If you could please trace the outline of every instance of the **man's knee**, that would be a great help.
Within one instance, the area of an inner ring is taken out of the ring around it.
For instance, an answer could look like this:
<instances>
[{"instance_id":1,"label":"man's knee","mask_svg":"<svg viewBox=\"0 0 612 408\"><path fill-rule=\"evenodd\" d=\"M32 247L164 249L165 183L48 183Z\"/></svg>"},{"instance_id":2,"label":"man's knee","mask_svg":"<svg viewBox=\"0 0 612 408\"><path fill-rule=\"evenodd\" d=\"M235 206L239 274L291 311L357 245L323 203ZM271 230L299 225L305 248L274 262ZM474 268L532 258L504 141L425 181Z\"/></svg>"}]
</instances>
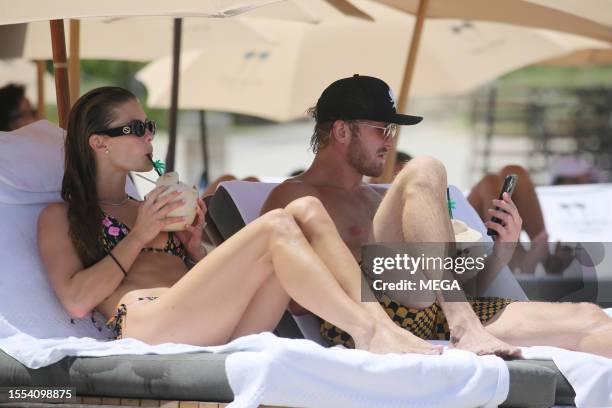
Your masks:
<instances>
[{"instance_id":1,"label":"man's knee","mask_svg":"<svg viewBox=\"0 0 612 408\"><path fill-rule=\"evenodd\" d=\"M432 187L442 185L446 186L447 181L445 168L441 161L433 157L424 155L422 156L418 156L409 161L406 165L400 172L396 178L396 182L403 184L401 185L413 184L420 185L424 187Z\"/></svg>"}]
</instances>

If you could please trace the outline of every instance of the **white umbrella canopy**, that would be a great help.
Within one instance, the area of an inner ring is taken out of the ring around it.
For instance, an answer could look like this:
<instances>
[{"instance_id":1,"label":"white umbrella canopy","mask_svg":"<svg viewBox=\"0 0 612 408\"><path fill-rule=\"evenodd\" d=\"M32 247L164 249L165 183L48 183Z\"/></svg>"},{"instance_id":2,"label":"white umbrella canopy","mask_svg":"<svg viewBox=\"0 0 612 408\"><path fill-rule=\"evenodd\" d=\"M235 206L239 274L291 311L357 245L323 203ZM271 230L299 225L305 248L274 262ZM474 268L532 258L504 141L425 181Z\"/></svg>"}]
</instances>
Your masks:
<instances>
[{"instance_id":1,"label":"white umbrella canopy","mask_svg":"<svg viewBox=\"0 0 612 408\"><path fill-rule=\"evenodd\" d=\"M169 54L172 50L173 32L173 19L166 17L139 17L108 17L88 18L80 22L80 59L110 59L140 61L149 61ZM231 43L250 44L268 40L263 33L258 31L240 16L225 19L192 17L183 18L182 39L182 50L201 48L210 44ZM51 40L48 22L35 22L27 24L20 24L0 26L0 36L5 40L0 48L0 57L17 57L33 59L51 59L51 50L49 46ZM363 19L370 18L357 9L341 11L326 5L314 7L309 0L282 0L251 10L247 14L250 20L259 18L316 24L324 19L348 15L353 15ZM67 42L70 38L70 33L66 33Z\"/></svg>"},{"instance_id":2,"label":"white umbrella canopy","mask_svg":"<svg viewBox=\"0 0 612 408\"><path fill-rule=\"evenodd\" d=\"M407 47L396 38L398 34L405 38L410 34L410 18L380 5L368 4L368 8L359 7L374 18L374 22L348 17L332 15L326 17L316 26L261 19L249 19L252 26L274 39L273 43L261 43L257 45L217 45L185 53L181 62L181 83L179 102L181 108L237 112L266 118L277 121L287 121L303 116L307 107L314 104L323 88L336 79L356 73L374 75L384 78L391 84L397 87L402 75L402 60L406 58ZM151 63L136 75L148 87L148 102L150 106L169 107L170 93L168 77L171 66L171 58L167 57ZM327 6L323 0L309 0L313 7L320 7L322 12Z\"/></svg>"},{"instance_id":3,"label":"white umbrella canopy","mask_svg":"<svg viewBox=\"0 0 612 408\"><path fill-rule=\"evenodd\" d=\"M64 125L67 117L69 104L68 85L64 38L63 18L82 19L101 17L152 16L181 17L191 16L204 17L228 17L243 13L262 6L282 2L286 0L175 0L171 1L153 0L131 0L127 2L118 0L108 0L104 2L88 2L77 0L56 0L52 2L42 2L31 0L24 0L16 3L8 0L0 0L0 8L3 12L0 16L0 25L18 24L23 22L44 21L51 20L51 33L53 45L53 57L56 70L56 78L58 109L60 113L60 126ZM124 41L116 42L117 48L121 47ZM132 38L138 38L143 33L138 33ZM180 27L181 22L177 20L176 28ZM291 14L288 18L293 18L295 14Z\"/></svg>"},{"instance_id":4,"label":"white umbrella canopy","mask_svg":"<svg viewBox=\"0 0 612 408\"><path fill-rule=\"evenodd\" d=\"M462 0L429 0L425 18L430 19L436 19L440 18L496 22L559 31L594 38L599 40L612 42L612 12L611 8L612 0ZM380 3L411 14L416 15L421 0L373 0Z\"/></svg>"},{"instance_id":5,"label":"white umbrella canopy","mask_svg":"<svg viewBox=\"0 0 612 408\"><path fill-rule=\"evenodd\" d=\"M376 19L371 23L350 18L332 19L313 27L282 22L253 21L259 31L266 32L268 38L276 38L275 42L253 46L213 46L183 54L179 103L180 108L228 111L258 116L277 121L286 121L302 117L306 109L315 103L322 90L334 80L357 73L377 76L386 80L397 93L400 89L404 64L408 50L405 39L409 38L415 19L411 16L371 2L353 0L354 4ZM465 92L514 69L581 48L602 46L602 42L572 35L495 23L448 20L432 20L426 24L420 59L417 63L412 95L423 96ZM164 58L150 64L136 75L148 88L148 104L157 107L169 107L170 91L168 77L170 70L170 58Z\"/></svg>"},{"instance_id":6,"label":"white umbrella canopy","mask_svg":"<svg viewBox=\"0 0 612 408\"><path fill-rule=\"evenodd\" d=\"M530 0L527 1L543 6L553 8L599 22L612 27L612 0Z\"/></svg>"},{"instance_id":7,"label":"white umbrella canopy","mask_svg":"<svg viewBox=\"0 0 612 408\"><path fill-rule=\"evenodd\" d=\"M583 37L548 30L534 29L496 23L475 21L471 22L454 20L432 20L425 25L419 57L417 61L412 85L411 96L426 96L464 93L507 73L543 60L566 55L580 49L608 47L607 43Z\"/></svg>"},{"instance_id":8,"label":"white umbrella canopy","mask_svg":"<svg viewBox=\"0 0 612 408\"><path fill-rule=\"evenodd\" d=\"M0 5L0 25L68 18L75 19L98 17L162 16L186 17L190 16L209 17L228 17L241 14L255 8L283 0L133 0L112 0L98 1L64 0L43 1L35 0L1 0Z\"/></svg>"},{"instance_id":9,"label":"white umbrella canopy","mask_svg":"<svg viewBox=\"0 0 612 408\"><path fill-rule=\"evenodd\" d=\"M36 101L37 97L36 91L37 87L37 69L34 63L21 59L0 60L0 88L12 83L25 86L26 94L27 98L31 101ZM45 102L51 104L55 102L55 89L52 76L45 72L44 75L44 88Z\"/></svg>"},{"instance_id":10,"label":"white umbrella canopy","mask_svg":"<svg viewBox=\"0 0 612 408\"><path fill-rule=\"evenodd\" d=\"M80 25L80 59L100 59L138 61L150 61L172 53L173 31L173 20L166 17L131 17L127 18L99 18L83 20ZM239 16L229 19L183 18L182 49L186 50L224 43L231 44L235 43L244 44L267 42L272 41L248 23L250 22ZM35 22L20 27L7 25L20 33L16 35L21 39L21 48L19 52L22 58L35 59L51 59L49 23ZM69 42L70 36L68 32L66 37ZM4 28L0 26L0 34Z\"/></svg>"}]
</instances>

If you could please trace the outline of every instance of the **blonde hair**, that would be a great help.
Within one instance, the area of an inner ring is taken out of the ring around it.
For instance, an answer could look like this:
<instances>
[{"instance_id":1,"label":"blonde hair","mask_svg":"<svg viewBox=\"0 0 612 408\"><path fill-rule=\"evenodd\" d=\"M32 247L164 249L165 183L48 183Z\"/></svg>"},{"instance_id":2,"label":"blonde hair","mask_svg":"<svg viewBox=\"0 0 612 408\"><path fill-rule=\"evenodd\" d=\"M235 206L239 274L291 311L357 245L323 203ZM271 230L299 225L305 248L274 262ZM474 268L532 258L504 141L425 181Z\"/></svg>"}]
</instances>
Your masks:
<instances>
[{"instance_id":1,"label":"blonde hair","mask_svg":"<svg viewBox=\"0 0 612 408\"><path fill-rule=\"evenodd\" d=\"M335 121L327 122L318 122L317 117L317 111L316 106L312 106L305 112L316 121L315 126L310 141L310 148L314 154L329 145L331 138L332 128ZM359 136L359 129L357 125L354 121L346 121L353 135Z\"/></svg>"}]
</instances>

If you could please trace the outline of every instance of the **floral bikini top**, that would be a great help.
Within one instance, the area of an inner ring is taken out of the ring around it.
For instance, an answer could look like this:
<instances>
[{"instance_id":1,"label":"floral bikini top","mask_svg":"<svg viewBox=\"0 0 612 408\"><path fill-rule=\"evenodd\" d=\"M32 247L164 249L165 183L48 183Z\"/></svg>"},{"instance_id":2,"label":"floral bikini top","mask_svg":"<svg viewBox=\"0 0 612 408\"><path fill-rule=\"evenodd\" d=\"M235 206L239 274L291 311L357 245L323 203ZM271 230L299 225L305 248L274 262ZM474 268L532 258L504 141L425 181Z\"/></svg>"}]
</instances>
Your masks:
<instances>
[{"instance_id":1,"label":"floral bikini top","mask_svg":"<svg viewBox=\"0 0 612 408\"><path fill-rule=\"evenodd\" d=\"M104 251L108 254L129 232L129 228L123 223L111 215L104 213L104 217L102 220L102 236L101 240ZM172 232L168 232L168 239L165 248L156 248L150 247L142 249L142 252L150 252L167 253L179 257L184 263L187 259L187 256L185 248L181 242L177 239Z\"/></svg>"}]
</instances>

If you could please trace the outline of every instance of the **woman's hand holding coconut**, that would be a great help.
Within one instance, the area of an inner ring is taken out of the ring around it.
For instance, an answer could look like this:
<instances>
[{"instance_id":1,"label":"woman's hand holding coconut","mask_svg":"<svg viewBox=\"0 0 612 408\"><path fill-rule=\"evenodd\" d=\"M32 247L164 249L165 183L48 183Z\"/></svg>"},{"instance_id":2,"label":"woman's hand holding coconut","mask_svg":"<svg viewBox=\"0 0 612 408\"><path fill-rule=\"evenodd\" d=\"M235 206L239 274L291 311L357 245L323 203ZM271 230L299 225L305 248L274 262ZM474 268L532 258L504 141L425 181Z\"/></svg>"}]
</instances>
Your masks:
<instances>
[{"instance_id":1,"label":"woman's hand holding coconut","mask_svg":"<svg viewBox=\"0 0 612 408\"><path fill-rule=\"evenodd\" d=\"M207 254L202 246L202 230L204 223L204 215L206 211L205 205L202 199L198 197L197 189L189 186L179 180L179 174L176 172L171 172L163 175L156 181L157 187L164 186L168 189L161 193L161 198L174 193L173 200L180 200L183 204L178 208L174 208L167 216L182 217L180 222L170 223L164 226L163 231L175 232L177 237L185 247L190 259L196 262L202 259Z\"/></svg>"},{"instance_id":2,"label":"woman's hand holding coconut","mask_svg":"<svg viewBox=\"0 0 612 408\"><path fill-rule=\"evenodd\" d=\"M184 230L176 232L177 238L182 242L186 249L190 258L196 262L202 259L207 254L202 245L202 239L205 216L207 209L205 204L201 197L197 197L196 217L191 225L187 224Z\"/></svg>"},{"instance_id":3,"label":"woman's hand holding coconut","mask_svg":"<svg viewBox=\"0 0 612 408\"><path fill-rule=\"evenodd\" d=\"M184 216L172 216L168 214L185 204L183 200L176 200L181 192L171 192L163 196L161 196L168 188L165 186L160 186L151 191L139 207L134 227L132 229L131 234L136 236L141 245L144 247L169 225L184 222Z\"/></svg>"}]
</instances>

